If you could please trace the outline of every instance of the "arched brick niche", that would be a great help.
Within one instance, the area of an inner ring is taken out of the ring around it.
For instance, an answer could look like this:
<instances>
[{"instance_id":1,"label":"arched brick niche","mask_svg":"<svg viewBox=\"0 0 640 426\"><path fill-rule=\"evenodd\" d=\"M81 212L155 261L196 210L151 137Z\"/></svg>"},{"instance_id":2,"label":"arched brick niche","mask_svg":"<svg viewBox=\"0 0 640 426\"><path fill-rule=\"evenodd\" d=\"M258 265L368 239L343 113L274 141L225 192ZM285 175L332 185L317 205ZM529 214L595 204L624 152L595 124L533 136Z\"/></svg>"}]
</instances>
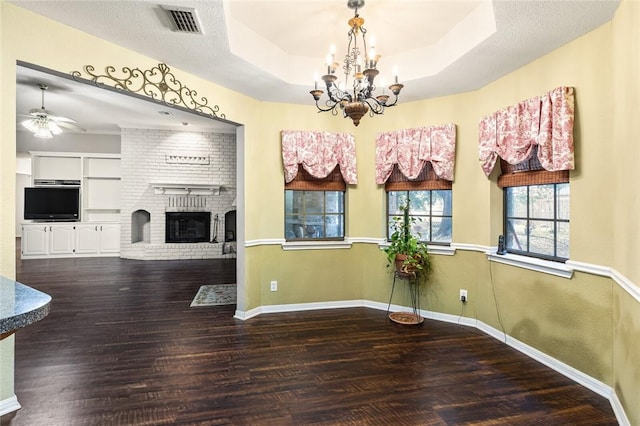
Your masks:
<instances>
[{"instance_id":1,"label":"arched brick niche","mask_svg":"<svg viewBox=\"0 0 640 426\"><path fill-rule=\"evenodd\" d=\"M132 213L131 218L131 243L137 243L141 242L146 243L150 243L150 228L151 216L149 212L145 210L137 210Z\"/></svg>"}]
</instances>

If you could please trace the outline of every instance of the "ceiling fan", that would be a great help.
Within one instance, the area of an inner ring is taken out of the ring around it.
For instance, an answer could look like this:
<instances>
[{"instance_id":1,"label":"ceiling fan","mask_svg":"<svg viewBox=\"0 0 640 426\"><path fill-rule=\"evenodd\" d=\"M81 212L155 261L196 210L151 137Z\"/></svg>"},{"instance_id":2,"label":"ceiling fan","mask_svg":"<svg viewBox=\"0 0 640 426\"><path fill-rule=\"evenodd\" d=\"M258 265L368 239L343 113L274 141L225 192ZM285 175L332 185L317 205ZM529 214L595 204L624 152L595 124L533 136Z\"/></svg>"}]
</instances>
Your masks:
<instances>
[{"instance_id":1,"label":"ceiling fan","mask_svg":"<svg viewBox=\"0 0 640 426\"><path fill-rule=\"evenodd\" d=\"M21 115L29 118L21 123L26 128L33 133L36 138L50 138L63 132L63 128L71 130L80 131L84 132L85 130L78 126L75 120L66 117L56 116L54 112L46 109L44 105L44 94L48 87L46 84L40 84L42 99L41 107L30 109L28 115Z\"/></svg>"}]
</instances>

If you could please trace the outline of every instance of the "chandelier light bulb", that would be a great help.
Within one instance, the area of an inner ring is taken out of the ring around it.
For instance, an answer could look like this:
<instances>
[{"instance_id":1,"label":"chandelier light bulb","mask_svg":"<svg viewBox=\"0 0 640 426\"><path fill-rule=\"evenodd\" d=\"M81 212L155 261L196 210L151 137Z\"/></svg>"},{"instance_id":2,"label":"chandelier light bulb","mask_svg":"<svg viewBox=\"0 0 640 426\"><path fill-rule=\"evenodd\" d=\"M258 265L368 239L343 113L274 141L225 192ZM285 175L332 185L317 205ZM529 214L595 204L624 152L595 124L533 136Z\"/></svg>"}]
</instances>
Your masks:
<instances>
[{"instance_id":1,"label":"chandelier light bulb","mask_svg":"<svg viewBox=\"0 0 640 426\"><path fill-rule=\"evenodd\" d=\"M375 48L372 47L369 52L369 68L374 69L376 64L375 63Z\"/></svg>"}]
</instances>

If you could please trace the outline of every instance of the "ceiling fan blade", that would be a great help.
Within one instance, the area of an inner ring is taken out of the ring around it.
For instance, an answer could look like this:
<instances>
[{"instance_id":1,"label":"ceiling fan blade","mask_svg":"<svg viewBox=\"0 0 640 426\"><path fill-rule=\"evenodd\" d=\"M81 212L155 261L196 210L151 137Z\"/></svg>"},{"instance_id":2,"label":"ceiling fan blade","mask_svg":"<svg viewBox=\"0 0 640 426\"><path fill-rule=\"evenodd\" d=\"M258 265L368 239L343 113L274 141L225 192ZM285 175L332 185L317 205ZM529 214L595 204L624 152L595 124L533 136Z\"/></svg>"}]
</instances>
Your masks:
<instances>
[{"instance_id":1,"label":"ceiling fan blade","mask_svg":"<svg viewBox=\"0 0 640 426\"><path fill-rule=\"evenodd\" d=\"M62 128L73 130L81 132L85 132L87 130L77 125L70 122L64 122L58 121L56 120L57 125Z\"/></svg>"},{"instance_id":2,"label":"ceiling fan blade","mask_svg":"<svg viewBox=\"0 0 640 426\"><path fill-rule=\"evenodd\" d=\"M57 116L50 116L50 119L54 120L58 122L75 123L76 123L76 120L67 117Z\"/></svg>"}]
</instances>

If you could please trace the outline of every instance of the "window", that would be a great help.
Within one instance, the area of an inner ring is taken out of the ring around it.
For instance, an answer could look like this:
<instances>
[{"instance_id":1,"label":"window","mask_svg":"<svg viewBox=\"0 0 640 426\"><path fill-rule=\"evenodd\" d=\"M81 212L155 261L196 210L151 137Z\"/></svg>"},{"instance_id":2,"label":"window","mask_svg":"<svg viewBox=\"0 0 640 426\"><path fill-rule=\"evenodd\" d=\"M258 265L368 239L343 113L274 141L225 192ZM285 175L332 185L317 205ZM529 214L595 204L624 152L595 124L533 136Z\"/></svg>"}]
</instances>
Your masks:
<instances>
[{"instance_id":1,"label":"window","mask_svg":"<svg viewBox=\"0 0 640 426\"><path fill-rule=\"evenodd\" d=\"M282 130L282 151L285 180L285 223L284 236L287 241L332 240L345 240L345 202L346 184L357 184L355 141L353 135L346 133L338 133L286 130Z\"/></svg>"},{"instance_id":2,"label":"window","mask_svg":"<svg viewBox=\"0 0 640 426\"><path fill-rule=\"evenodd\" d=\"M507 250L516 253L534 255L540 257L559 260L569 259L569 195L570 189L568 183L554 184L505 187L505 241Z\"/></svg>"},{"instance_id":3,"label":"window","mask_svg":"<svg viewBox=\"0 0 640 426\"><path fill-rule=\"evenodd\" d=\"M387 193L387 240L390 236L392 218L401 214L399 208L409 197L409 214L417 219L414 228L415 232L420 234L420 240L433 244L449 244L452 240L452 182L440 178L436 175L430 162L426 162L416 180L410 180L400 172L396 164L385 185Z\"/></svg>"},{"instance_id":4,"label":"window","mask_svg":"<svg viewBox=\"0 0 640 426\"><path fill-rule=\"evenodd\" d=\"M398 216L402 214L398 207L404 204L409 197L409 215L417 219L412 230L417 235L419 235L421 241L437 244L446 244L451 242L452 238L452 197L451 190L444 189L442 190L426 190L392 191L387 191L387 240L390 237L392 220L394 216Z\"/></svg>"},{"instance_id":5,"label":"window","mask_svg":"<svg viewBox=\"0 0 640 426\"><path fill-rule=\"evenodd\" d=\"M285 190L285 230L287 240L304 239L344 239L344 191L319 191Z\"/></svg>"},{"instance_id":6,"label":"window","mask_svg":"<svg viewBox=\"0 0 640 426\"><path fill-rule=\"evenodd\" d=\"M340 172L340 168L338 165L325 179L314 178L304 168L300 167L296 176L290 183L285 184L285 237L286 241L295 240L343 240L345 236L345 197L346 185Z\"/></svg>"},{"instance_id":7,"label":"window","mask_svg":"<svg viewBox=\"0 0 640 426\"><path fill-rule=\"evenodd\" d=\"M504 189L504 232L507 252L532 256L550 260L563 261L569 258L569 203L570 191L568 170L550 172L543 169L538 159L536 146L529 158L523 162L513 165L501 159L500 161L502 172L498 179L498 185Z\"/></svg>"}]
</instances>

